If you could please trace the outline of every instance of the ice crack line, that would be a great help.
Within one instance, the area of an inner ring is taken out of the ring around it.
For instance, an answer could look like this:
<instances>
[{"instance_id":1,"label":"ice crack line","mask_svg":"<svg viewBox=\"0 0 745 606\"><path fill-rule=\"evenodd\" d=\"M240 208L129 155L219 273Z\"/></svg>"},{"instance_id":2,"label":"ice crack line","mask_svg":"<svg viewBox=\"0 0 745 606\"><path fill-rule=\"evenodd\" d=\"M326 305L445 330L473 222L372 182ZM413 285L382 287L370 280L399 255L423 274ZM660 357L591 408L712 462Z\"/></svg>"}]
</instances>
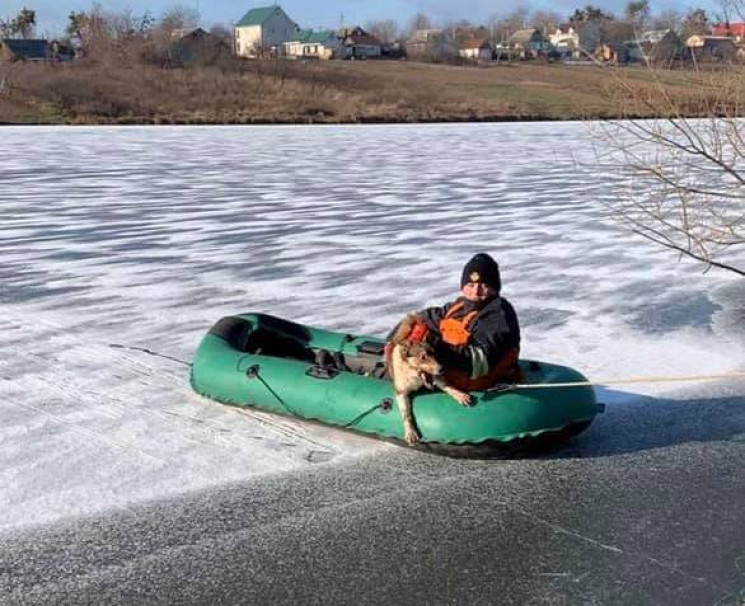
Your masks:
<instances>
[{"instance_id":1,"label":"ice crack line","mask_svg":"<svg viewBox=\"0 0 745 606\"><path fill-rule=\"evenodd\" d=\"M583 535L576 531L568 529L544 519L540 518L502 502L504 506L523 516L548 527L557 532L577 539L609 552L629 557L633 556L637 556L671 572L682 576L697 583L704 584L714 589L721 591L726 591L728 590L702 577L697 577L682 570L676 566L641 552L627 552L615 546L606 544L591 538Z\"/></svg>"}]
</instances>

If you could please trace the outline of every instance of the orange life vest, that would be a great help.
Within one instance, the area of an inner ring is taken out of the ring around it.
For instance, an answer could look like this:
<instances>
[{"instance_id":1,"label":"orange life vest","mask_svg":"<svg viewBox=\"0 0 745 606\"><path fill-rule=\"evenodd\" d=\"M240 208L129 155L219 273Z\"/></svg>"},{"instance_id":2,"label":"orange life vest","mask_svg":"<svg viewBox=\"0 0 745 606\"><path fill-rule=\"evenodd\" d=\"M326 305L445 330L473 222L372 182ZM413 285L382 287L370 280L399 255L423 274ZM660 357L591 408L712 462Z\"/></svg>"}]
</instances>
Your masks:
<instances>
[{"instance_id":1,"label":"orange life vest","mask_svg":"<svg viewBox=\"0 0 745 606\"><path fill-rule=\"evenodd\" d=\"M515 380L518 369L517 363L519 352L518 348L513 348L484 376L472 380L466 372L452 369L445 369L444 373L446 379L452 386L462 390L472 391L485 390L500 381L510 381ZM443 341L449 345L457 347L467 345L471 336L469 325L478 314L477 310L472 311L457 320L454 315L465 306L462 301L451 306L443 319L439 322L439 328Z\"/></svg>"}]
</instances>

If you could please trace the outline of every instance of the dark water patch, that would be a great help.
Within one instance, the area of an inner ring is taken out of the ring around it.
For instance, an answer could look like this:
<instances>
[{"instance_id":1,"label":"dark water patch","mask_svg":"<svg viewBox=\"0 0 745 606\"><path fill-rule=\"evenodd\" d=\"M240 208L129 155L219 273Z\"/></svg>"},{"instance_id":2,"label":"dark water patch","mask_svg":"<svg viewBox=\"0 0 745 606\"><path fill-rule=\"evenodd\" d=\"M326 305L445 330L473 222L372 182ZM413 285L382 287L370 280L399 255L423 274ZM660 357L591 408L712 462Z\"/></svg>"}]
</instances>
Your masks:
<instances>
[{"instance_id":1,"label":"dark water patch","mask_svg":"<svg viewBox=\"0 0 745 606\"><path fill-rule=\"evenodd\" d=\"M67 261L74 261L98 258L107 256L107 253L66 250L59 250L61 251L50 252L44 256L44 260Z\"/></svg>"},{"instance_id":2,"label":"dark water patch","mask_svg":"<svg viewBox=\"0 0 745 606\"><path fill-rule=\"evenodd\" d=\"M127 266L148 265L156 265L161 264L165 266L173 266L183 264L185 260L183 256L169 255L152 256L147 254L127 255L120 255L113 251L101 256L101 260L96 267L105 268L109 266L129 265ZM132 252L138 252L137 247L133 247Z\"/></svg>"},{"instance_id":3,"label":"dark water patch","mask_svg":"<svg viewBox=\"0 0 745 606\"><path fill-rule=\"evenodd\" d=\"M723 307L712 302L706 293L678 293L659 303L648 302L642 307L638 308L631 313L627 320L631 326L646 333L657 334L663 334L673 332L686 327L704 328L711 329L713 315Z\"/></svg>"},{"instance_id":4,"label":"dark water patch","mask_svg":"<svg viewBox=\"0 0 745 606\"><path fill-rule=\"evenodd\" d=\"M15 285L11 284L6 288L5 286L0 293L0 302L5 303L23 303L32 301L57 297L65 297L65 300L69 302L69 296L89 291L91 287L73 286L69 286L55 287L37 284L33 285Z\"/></svg>"},{"instance_id":5,"label":"dark water patch","mask_svg":"<svg viewBox=\"0 0 745 606\"><path fill-rule=\"evenodd\" d=\"M728 338L733 338L745 345L745 280L740 280L722 285L711 293L712 300L721 306L720 310L716 312L714 319L715 334L720 334Z\"/></svg>"},{"instance_id":6,"label":"dark water patch","mask_svg":"<svg viewBox=\"0 0 745 606\"><path fill-rule=\"evenodd\" d=\"M162 240L156 240L149 237L137 237L130 240L119 243L111 243L111 254L130 252L138 252L144 250L155 250L169 249L175 247L172 243ZM154 257L157 258L162 258L164 261L177 259L177 257L169 256L163 257Z\"/></svg>"},{"instance_id":7,"label":"dark water patch","mask_svg":"<svg viewBox=\"0 0 745 606\"><path fill-rule=\"evenodd\" d=\"M520 324L524 327L540 328L546 330L557 328L567 323L570 318L576 314L573 312L566 310L547 308L539 308L527 307L519 310Z\"/></svg>"}]
</instances>

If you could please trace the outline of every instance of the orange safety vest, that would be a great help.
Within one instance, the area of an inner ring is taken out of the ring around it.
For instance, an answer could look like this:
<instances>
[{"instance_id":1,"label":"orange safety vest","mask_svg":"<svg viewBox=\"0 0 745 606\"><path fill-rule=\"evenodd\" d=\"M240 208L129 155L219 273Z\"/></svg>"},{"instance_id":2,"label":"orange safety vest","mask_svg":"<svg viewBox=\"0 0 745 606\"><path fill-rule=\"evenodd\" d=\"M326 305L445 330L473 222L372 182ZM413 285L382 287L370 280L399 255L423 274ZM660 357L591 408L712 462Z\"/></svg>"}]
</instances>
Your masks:
<instances>
[{"instance_id":1,"label":"orange safety vest","mask_svg":"<svg viewBox=\"0 0 745 606\"><path fill-rule=\"evenodd\" d=\"M518 348L513 348L484 376L473 379L463 371L451 369L445 369L444 373L446 379L452 386L462 390L470 391L487 389L500 381L508 381L515 380L518 369L517 363L519 352ZM467 345L471 336L469 329L470 322L479 314L477 310L472 311L459 319L452 317L464 306L463 302L453 304L439 324L440 333L444 342L452 346L458 347Z\"/></svg>"}]
</instances>

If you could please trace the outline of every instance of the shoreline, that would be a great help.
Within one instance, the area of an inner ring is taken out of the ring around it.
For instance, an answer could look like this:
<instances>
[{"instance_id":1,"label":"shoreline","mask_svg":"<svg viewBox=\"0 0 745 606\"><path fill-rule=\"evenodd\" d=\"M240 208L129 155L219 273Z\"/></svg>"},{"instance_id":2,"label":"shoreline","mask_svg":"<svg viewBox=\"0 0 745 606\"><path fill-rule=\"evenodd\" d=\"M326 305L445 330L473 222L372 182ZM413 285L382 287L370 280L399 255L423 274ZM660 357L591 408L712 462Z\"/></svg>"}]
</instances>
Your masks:
<instances>
[{"instance_id":1,"label":"shoreline","mask_svg":"<svg viewBox=\"0 0 745 606\"><path fill-rule=\"evenodd\" d=\"M23 121L13 122L0 120L0 127L62 126L77 127L102 126L116 127L137 126L275 126L342 126L403 125L461 124L538 123L558 123L595 121L600 122L624 120L645 120L664 119L668 117L663 115L654 116L644 115L627 115L623 116L568 116L564 117L544 116L451 116L422 119L407 119L364 117L352 120L335 120L313 119L302 120L282 119L256 119L240 121L176 120L151 119L147 120L125 118L105 121L100 120L34 121ZM685 119L699 119L703 116L690 115L681 117Z\"/></svg>"}]
</instances>

